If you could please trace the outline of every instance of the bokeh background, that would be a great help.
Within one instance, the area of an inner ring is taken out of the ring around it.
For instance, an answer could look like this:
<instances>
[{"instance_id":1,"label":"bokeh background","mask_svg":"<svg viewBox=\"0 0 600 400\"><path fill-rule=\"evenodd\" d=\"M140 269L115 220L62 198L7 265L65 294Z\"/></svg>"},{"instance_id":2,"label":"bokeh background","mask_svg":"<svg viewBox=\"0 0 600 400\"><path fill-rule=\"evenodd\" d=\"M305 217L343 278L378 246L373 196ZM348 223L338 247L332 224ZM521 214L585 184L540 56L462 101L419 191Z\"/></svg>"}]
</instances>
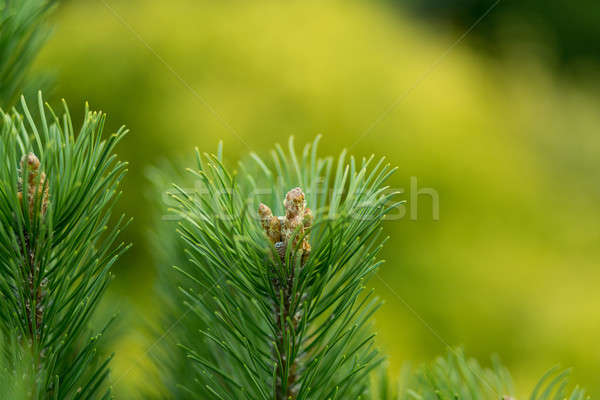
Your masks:
<instances>
[{"instance_id":1,"label":"bokeh background","mask_svg":"<svg viewBox=\"0 0 600 400\"><path fill-rule=\"evenodd\" d=\"M404 363L418 364L444 352L446 344L464 346L467 353L485 360L497 352L513 373L518 392L524 394L547 369L556 364L575 367L573 379L600 397L600 91L600 6L599 2L480 0L281 1L127 0L74 0L63 2L53 15L54 33L36 64L37 70L54 71L56 85L48 96L55 105L64 96L75 116L82 116L84 100L109 114L109 131L125 123L132 131L120 146L119 156L131 164L120 209L136 219L123 237L135 245L115 269L117 275L104 307L106 312L121 311L120 326L111 339L116 353L112 378L117 397L130 398L153 385L150 355L167 329L158 322L161 303L156 294L156 267L148 232L157 224L152 204L163 200L146 177L148 167L169 160L191 160L194 145L203 151L213 151L221 139L231 164L252 150L264 155L275 142L284 142L293 134L299 146L322 133L322 154L336 154L346 147L355 155L382 155L399 168L390 185L405 190L404 198L411 201L410 178L440 194L439 221L432 214L431 198L423 194L407 205L407 217L385 223L391 237L384 254L387 263L372 284L386 303L376 318L379 346L390 355L390 372L396 375ZM419 218L408 218L415 207Z\"/></svg>"}]
</instances>

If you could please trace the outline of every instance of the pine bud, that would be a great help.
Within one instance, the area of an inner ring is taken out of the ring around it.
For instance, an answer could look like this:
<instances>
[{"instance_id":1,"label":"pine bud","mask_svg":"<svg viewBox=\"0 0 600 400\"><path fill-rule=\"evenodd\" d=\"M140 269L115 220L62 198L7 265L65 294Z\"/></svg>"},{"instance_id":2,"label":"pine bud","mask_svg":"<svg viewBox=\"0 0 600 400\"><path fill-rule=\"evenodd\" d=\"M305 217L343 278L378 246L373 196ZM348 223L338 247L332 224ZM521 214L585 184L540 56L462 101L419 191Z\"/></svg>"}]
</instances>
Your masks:
<instances>
[{"instance_id":1,"label":"pine bud","mask_svg":"<svg viewBox=\"0 0 600 400\"><path fill-rule=\"evenodd\" d=\"M283 237L288 242L294 237L293 245L297 245L298 238L302 236L304 232L304 226L303 222L305 207L304 194L301 189L298 187L289 191L284 202L286 213L283 228Z\"/></svg>"},{"instance_id":2,"label":"pine bud","mask_svg":"<svg viewBox=\"0 0 600 400\"><path fill-rule=\"evenodd\" d=\"M276 243L281 241L281 223L279 219L273 215L271 209L262 202L259 206L258 213L261 220L262 227L272 243Z\"/></svg>"},{"instance_id":3,"label":"pine bud","mask_svg":"<svg viewBox=\"0 0 600 400\"><path fill-rule=\"evenodd\" d=\"M310 208L306 208L304 212L303 223L305 229L311 227L313 222L313 216L312 212Z\"/></svg>"},{"instance_id":4,"label":"pine bud","mask_svg":"<svg viewBox=\"0 0 600 400\"><path fill-rule=\"evenodd\" d=\"M23 174L27 168L27 198L30 218L33 218L35 205L37 201L39 201L40 207L40 213L43 217L46 213L49 195L47 185L45 188L46 174L39 171L41 164L37 156L33 153L28 153L21 158L20 165L19 190L17 194L19 201L22 205L23 197Z\"/></svg>"},{"instance_id":5,"label":"pine bud","mask_svg":"<svg viewBox=\"0 0 600 400\"><path fill-rule=\"evenodd\" d=\"M279 218L278 217L272 216L270 220L268 235L272 242L276 243L281 241L281 222Z\"/></svg>"},{"instance_id":6,"label":"pine bud","mask_svg":"<svg viewBox=\"0 0 600 400\"><path fill-rule=\"evenodd\" d=\"M260 203L258 210L259 217L260 217L263 228L266 232L269 228L269 224L270 220L273 215L271 210L269 207L262 203Z\"/></svg>"},{"instance_id":7,"label":"pine bud","mask_svg":"<svg viewBox=\"0 0 600 400\"><path fill-rule=\"evenodd\" d=\"M305 203L305 197L303 192L301 188L297 187L288 192L286 195L286 198L284 202L284 206L286 210L286 219L292 219L304 215Z\"/></svg>"},{"instance_id":8,"label":"pine bud","mask_svg":"<svg viewBox=\"0 0 600 400\"><path fill-rule=\"evenodd\" d=\"M308 235L305 235L305 229L310 228L313 221L313 216L311 210L306 207L305 200L305 196L301 188L298 187L291 190L287 193L284 201L285 213L285 217L278 217L273 215L271 209L266 205L261 203L258 209L258 213L261 220L261 224L267 235L274 244L279 256L282 261L284 260L287 247L291 242L292 246L297 246L300 238L303 238L300 247L303 265L310 252L311 247L308 241Z\"/></svg>"}]
</instances>

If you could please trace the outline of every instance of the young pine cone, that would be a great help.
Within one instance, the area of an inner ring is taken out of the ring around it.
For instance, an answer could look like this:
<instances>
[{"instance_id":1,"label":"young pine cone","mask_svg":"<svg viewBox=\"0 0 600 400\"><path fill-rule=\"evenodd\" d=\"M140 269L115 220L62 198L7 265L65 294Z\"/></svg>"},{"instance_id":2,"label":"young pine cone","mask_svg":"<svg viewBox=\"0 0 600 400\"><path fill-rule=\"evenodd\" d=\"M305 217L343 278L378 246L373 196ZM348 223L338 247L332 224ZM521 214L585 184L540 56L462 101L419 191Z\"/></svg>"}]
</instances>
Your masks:
<instances>
[{"instance_id":1,"label":"young pine cone","mask_svg":"<svg viewBox=\"0 0 600 400\"><path fill-rule=\"evenodd\" d=\"M271 209L267 206L261 203L258 210L262 226L268 236L275 247L281 260L284 260L287 247L291 241L293 246L297 246L299 240L303 237L301 245L302 259L303 264L310 252L311 247L308 241L308 235L305 236L305 231L311 227L313 219L312 211L306 207L305 200L305 196L301 188L297 187L288 192L284 201L285 213L285 217L279 217L273 216Z\"/></svg>"},{"instance_id":2,"label":"young pine cone","mask_svg":"<svg viewBox=\"0 0 600 400\"><path fill-rule=\"evenodd\" d=\"M29 212L30 218L33 218L36 201L40 206L40 215L45 216L48 204L48 188L45 184L46 180L46 174L39 171L40 167L40 161L34 153L28 153L21 158L20 165L19 190L17 194L20 203L23 205L23 192L24 188L23 175L27 169L27 193L26 197L28 202Z\"/></svg>"}]
</instances>

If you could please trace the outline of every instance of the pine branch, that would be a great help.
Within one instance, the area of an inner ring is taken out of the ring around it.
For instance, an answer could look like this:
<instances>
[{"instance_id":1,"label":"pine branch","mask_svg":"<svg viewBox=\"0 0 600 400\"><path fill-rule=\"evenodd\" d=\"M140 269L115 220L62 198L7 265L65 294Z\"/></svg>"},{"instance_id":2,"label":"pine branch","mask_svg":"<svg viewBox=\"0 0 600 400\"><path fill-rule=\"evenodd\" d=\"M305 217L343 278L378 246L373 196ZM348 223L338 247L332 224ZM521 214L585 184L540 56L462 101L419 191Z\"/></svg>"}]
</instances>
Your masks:
<instances>
[{"instance_id":1,"label":"pine branch","mask_svg":"<svg viewBox=\"0 0 600 400\"><path fill-rule=\"evenodd\" d=\"M163 337L158 346L150 354L159 373L160 382L150 387L144 398L166 399L165 398L182 400L189 399L196 399L200 393L204 393L205 389L196 380L197 372L191 365L186 353L178 344L197 342L198 332L207 328L200 320L189 313L187 308L183 306L185 299L180 287L189 287L193 282L185 275L179 272L180 267L187 267L187 256L182 242L176 233L177 221L169 208L170 204L164 200L164 196L174 180L185 182L185 187L190 187L194 184L178 173L179 168L163 161L158 167L149 168L146 172L148 179L152 182L154 190L149 194L151 204L156 204L153 210L156 226L150 233L150 241L157 272L156 291L160 304L161 315L159 321L159 329L151 332L153 337ZM196 351L207 350L197 347ZM168 331L168 336L163 334Z\"/></svg>"},{"instance_id":2,"label":"pine branch","mask_svg":"<svg viewBox=\"0 0 600 400\"><path fill-rule=\"evenodd\" d=\"M311 250L308 233L312 224L313 215L310 209L305 207L305 196L300 187L287 192L285 203L285 216L279 217L274 216L270 208L262 203L259 205L258 212L265 233L275 247L276 251L275 257L279 258L278 262L282 265L286 264L286 253L288 248L299 247L300 259L299 270L303 269ZM298 331L300 321L304 312L302 304L306 299L306 294L300 293L295 290L297 283L296 270L292 268L287 276L279 276L278 271L272 268L271 273L272 289L275 295L275 300L272 305L274 323L276 327L276 339L272 351L274 364L278 366L274 375L279 377L285 372L280 370L279 356L286 353L286 344L284 339L287 333ZM277 379L275 391L277 400L295 398L297 394L298 372L303 367L297 358L290 365L283 379ZM297 308L293 309L296 302Z\"/></svg>"},{"instance_id":3,"label":"pine branch","mask_svg":"<svg viewBox=\"0 0 600 400\"><path fill-rule=\"evenodd\" d=\"M28 85L26 79L32 63L48 35L49 30L45 23L48 14L55 4L55 0L5 0L0 2L0 107L8 108L14 104L18 98L19 94L23 92Z\"/></svg>"},{"instance_id":4,"label":"pine branch","mask_svg":"<svg viewBox=\"0 0 600 400\"><path fill-rule=\"evenodd\" d=\"M242 166L242 175L231 174L223 164L222 154L197 156L197 169L191 172L196 176L198 190L192 193L176 187L171 196L178 202L177 211L182 218L179 230L189 256L189 266L181 271L193 284L182 289L188 307L207 329L202 331L206 343L184 343L208 398L289 399L361 398L368 390L368 373L380 362L369 326L370 319L379 302L363 290L365 281L382 263L375 258L381 247L380 224L386 213L397 205L383 183L393 170L381 160L372 167L372 158L358 162L341 154L333 174L333 160L317 158L317 140L311 145L306 146L299 161L291 140L288 153L277 147L270 166L254 154L252 166ZM258 209L258 202L270 204L273 210L263 205ZM305 204L315 211L307 212Z\"/></svg>"},{"instance_id":5,"label":"pine branch","mask_svg":"<svg viewBox=\"0 0 600 400\"><path fill-rule=\"evenodd\" d=\"M82 127L76 136L67 108L60 120L48 106L50 116L46 115L40 93L39 98L39 121L35 122L23 98L23 114L0 112L0 159L4 166L0 170L0 295L4 306L0 310L0 329L3 336L15 340L22 352L30 354L33 362L29 377L31 386L28 397L32 399L68 398L77 399L109 396L102 387L108 373L108 360L100 362L96 354L96 344L101 334L91 336L87 324L110 280L110 268L127 246L113 244L123 226L123 216L114 227L109 228L112 208L119 196L117 189L125 173L126 164L118 161L112 151L125 132L124 128L106 140L101 139L105 115L87 110Z\"/></svg>"},{"instance_id":6,"label":"pine branch","mask_svg":"<svg viewBox=\"0 0 600 400\"><path fill-rule=\"evenodd\" d=\"M465 358L461 350L451 350L448 355L408 376L397 390L391 389L384 370L379 385L374 385L369 375L382 361L375 349L369 321L379 302L364 291L364 282L381 264L376 258L383 241L379 239L381 221L386 212L398 205L382 182L394 171L380 161L372 166L372 158L359 162L342 154L337 160L317 158L317 140L297 156L290 141L288 153L277 145L269 164L253 154L251 162L239 164L241 173L231 172L225 167L221 147L215 155L197 153L197 168L189 171L197 181L184 186L196 188L188 191L176 185L170 195L176 203L173 211L180 217L178 232L183 244L168 242L171 234L163 230L159 242L171 249L166 259L178 260L179 292L170 294L186 306L190 314L175 332L187 354L187 361L177 357L170 377L179 379L177 389L169 392L177 399L213 398L218 399L272 399L276 400L323 399L515 400L510 373L495 359L492 368L483 368L475 360ZM570 399L583 400L587 398L582 389L567 390L568 372L553 369L543 378L531 395L530 400ZM174 305L175 315L181 316L185 311ZM166 280L174 287L173 275Z\"/></svg>"},{"instance_id":7,"label":"pine branch","mask_svg":"<svg viewBox=\"0 0 600 400\"><path fill-rule=\"evenodd\" d=\"M519 399L514 393L511 375L507 369L503 367L497 358L492 359L492 368L484 368L474 359L466 357L461 349L451 349L445 357L438 358L430 365L423 366L413 373L400 381L399 390L395 391L388 383L386 370L381 370L379 382L372 386L371 396L373 400L513 400ZM558 399L581 400L590 399L580 387L568 389L570 371L553 368L546 373L540 380L529 397L530 400L545 400Z\"/></svg>"}]
</instances>

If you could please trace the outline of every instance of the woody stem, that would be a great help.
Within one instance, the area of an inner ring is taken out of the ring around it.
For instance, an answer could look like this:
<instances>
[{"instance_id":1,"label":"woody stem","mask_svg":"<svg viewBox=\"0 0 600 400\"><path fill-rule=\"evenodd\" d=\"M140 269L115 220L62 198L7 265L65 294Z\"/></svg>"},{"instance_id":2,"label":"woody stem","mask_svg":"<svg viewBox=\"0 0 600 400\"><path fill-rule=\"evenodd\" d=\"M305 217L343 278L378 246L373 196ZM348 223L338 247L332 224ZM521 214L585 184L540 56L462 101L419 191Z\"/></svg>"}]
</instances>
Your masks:
<instances>
[{"instance_id":1,"label":"woody stem","mask_svg":"<svg viewBox=\"0 0 600 400\"><path fill-rule=\"evenodd\" d=\"M292 295L295 275L292 267L290 274L285 282L281 282L279 278L273 278L272 282L277 298L277 302L274 308L274 318L277 329L276 345L278 349L274 349L274 356L276 360L281 356L281 362L277 361L275 397L278 400L292 400L296 398L297 391L295 387L298 379L297 370L297 360L288 360L289 355L287 353L286 344L284 340L284 336L288 336L291 330L296 331L298 326L298 321L291 315ZM288 365L287 372L287 376L282 376L281 368L285 369L286 364ZM283 255L281 263L286 263ZM290 321L292 322L292 327L288 326ZM283 299L279 298L283 294Z\"/></svg>"}]
</instances>

